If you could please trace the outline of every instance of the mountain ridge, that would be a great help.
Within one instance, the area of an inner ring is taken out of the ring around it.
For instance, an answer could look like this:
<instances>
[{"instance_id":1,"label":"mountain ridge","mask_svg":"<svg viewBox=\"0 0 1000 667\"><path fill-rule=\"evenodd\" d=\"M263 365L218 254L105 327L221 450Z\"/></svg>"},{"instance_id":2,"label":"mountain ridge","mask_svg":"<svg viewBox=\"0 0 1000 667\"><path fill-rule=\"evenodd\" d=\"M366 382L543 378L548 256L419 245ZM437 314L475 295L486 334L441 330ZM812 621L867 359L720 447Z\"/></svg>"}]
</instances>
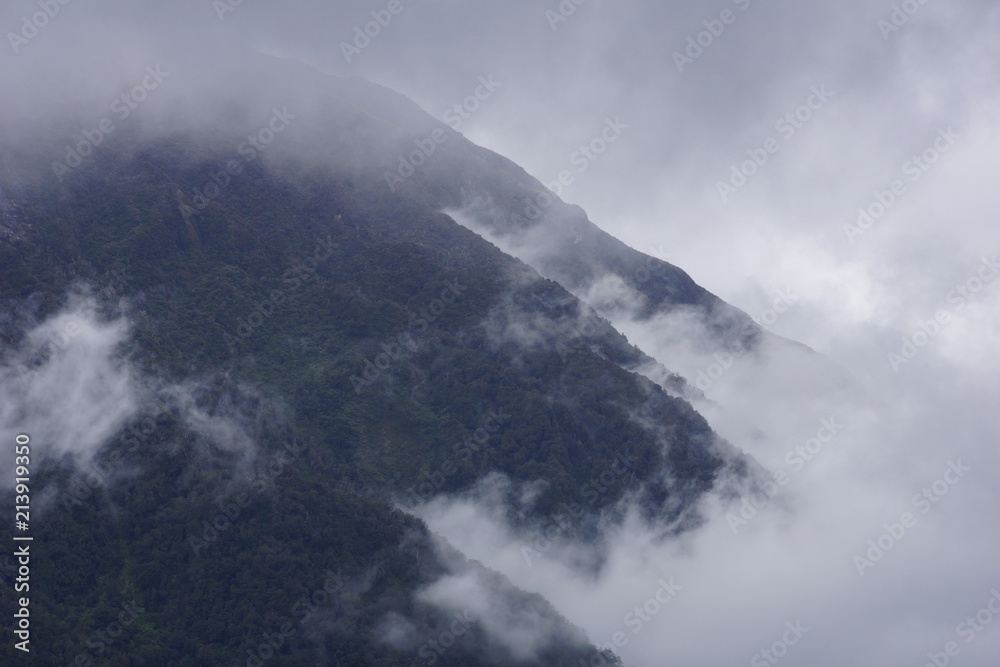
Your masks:
<instances>
[{"instance_id":1,"label":"mountain ridge","mask_svg":"<svg viewBox=\"0 0 1000 667\"><path fill-rule=\"evenodd\" d=\"M280 610L323 586L318 572L340 568L370 583L356 597L329 604L273 655L272 664L311 664L336 658L355 664L405 664L458 605L438 584L452 577L490 580L490 574L448 566L418 520L397 515L394 504L431 485L418 499L469 492L492 475L511 480L502 500L514 525L527 536L562 507L582 507L574 537L594 541L603 526L635 508L664 538L699 525L699 499L744 484L756 465L718 436L692 406L631 369L653 362L605 320L563 287L440 212L462 189L430 162L393 195L386 187L383 170L413 137L393 135L374 116L316 90L314 103L260 98L242 107L226 95L200 99L199 106L228 110L229 130L195 122L201 111L171 119L176 100L166 96L110 136L62 180L54 176L46 147L11 151L0 184L6 194L3 209L25 232L0 239L0 337L13 412L5 414L4 428L33 428L25 397L41 396L46 379L76 374L87 359L101 383L126 369L135 387L174 386L165 396L187 396L161 414L140 400L84 453L69 441L38 449L44 493L72 501L49 506L44 546L61 557L36 575L46 591L39 622L50 636L62 636L45 655L67 664L86 637L67 628L82 623L94 605L110 610L125 598L146 611L122 648L160 664L227 664L262 632L284 627ZM439 664L573 664L595 652L546 604L504 585L480 585L483 596L510 600L501 617L476 623L460 649L438 656ZM307 442L310 456L288 459L281 474L246 473L244 460L275 461L287 440ZM519 653L496 628L516 628L538 615L547 619L530 654ZM32 331L52 328L53 318L74 317L87 334L40 347ZM232 518L219 488L258 488ZM91 469L89 461L108 471L82 500L70 492ZM129 339L96 347L112 321L128 321ZM77 313L66 296L88 283L92 305ZM468 161L501 165L500 179L514 179L499 156L477 151ZM144 438L112 436L139 429L152 418L153 428ZM252 589L252 572L269 571L264 589ZM624 457L633 467L604 481ZM391 563L369 577L362 563ZM95 579L86 566L95 557L103 563ZM78 417L104 407L83 402ZM301 90L286 76L275 88ZM208 610L195 620L184 609Z\"/></svg>"}]
</instances>

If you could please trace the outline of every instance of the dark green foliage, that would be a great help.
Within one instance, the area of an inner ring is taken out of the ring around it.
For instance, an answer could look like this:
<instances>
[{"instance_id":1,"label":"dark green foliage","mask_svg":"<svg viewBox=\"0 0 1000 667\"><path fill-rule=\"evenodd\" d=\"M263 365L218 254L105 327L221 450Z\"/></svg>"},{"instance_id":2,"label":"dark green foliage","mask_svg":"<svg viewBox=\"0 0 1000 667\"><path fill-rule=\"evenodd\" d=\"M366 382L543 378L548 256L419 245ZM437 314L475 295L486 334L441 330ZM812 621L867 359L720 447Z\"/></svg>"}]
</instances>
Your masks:
<instances>
[{"instance_id":1,"label":"dark green foliage","mask_svg":"<svg viewBox=\"0 0 1000 667\"><path fill-rule=\"evenodd\" d=\"M4 343L15 346L26 321L56 312L70 287L89 283L110 315L125 298L133 325L131 359L147 372L175 381L193 378L211 385L209 403L250 386L261 401L281 406L271 422L254 430L258 447L252 462L210 448L172 414L162 419L151 437L138 444L118 440L103 455L115 454L114 474L80 499L66 490L80 486L71 461L48 465L39 480L54 496L39 520L32 588L38 664L69 664L82 652L101 664L200 666L246 664L247 653L288 622L295 629L266 665L408 665L417 658L376 639L388 613L402 614L417 624L418 635L434 637L450 620L412 595L446 572L422 524L391 507L442 470L431 492L467 492L487 474L500 471L516 483L542 482L545 489L532 509L511 519L528 530L565 505L581 505L588 513L578 529L583 536L627 493L634 494L651 524L667 526L683 514L723 469L713 433L692 407L627 369L649 360L562 289L438 212L425 191L409 197L389 197L379 175L344 174L292 162L252 163L208 204L196 211L188 196L231 158L226 140L218 139L219 151L178 136L137 150L103 148L62 183L34 174L13 198L26 236L0 239L0 298L5 312L22 314L3 322ZM436 665L510 664L477 626ZM98 658L87 642L114 621L127 601L145 610ZM583 641L566 639L541 658L544 665L575 664L590 652ZM272 475L265 466L288 453L288 442L305 445ZM600 477L624 459L631 464L606 482ZM248 496L235 517L224 516L242 492ZM528 323L531 336L514 336L511 323ZM324 591L323 604L304 605L317 591ZM0 611L8 615L13 601L4 597ZM207 539L220 515L218 538Z\"/></svg>"}]
</instances>

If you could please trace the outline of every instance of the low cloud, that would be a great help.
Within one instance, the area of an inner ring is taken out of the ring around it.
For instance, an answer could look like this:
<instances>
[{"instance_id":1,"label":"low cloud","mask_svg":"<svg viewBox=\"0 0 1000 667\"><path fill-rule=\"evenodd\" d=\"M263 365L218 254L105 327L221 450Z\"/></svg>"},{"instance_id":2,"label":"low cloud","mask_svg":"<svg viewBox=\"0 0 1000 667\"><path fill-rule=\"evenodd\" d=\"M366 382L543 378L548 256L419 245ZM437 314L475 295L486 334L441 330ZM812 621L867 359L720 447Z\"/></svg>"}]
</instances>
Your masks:
<instances>
[{"instance_id":1,"label":"low cloud","mask_svg":"<svg viewBox=\"0 0 1000 667\"><path fill-rule=\"evenodd\" d=\"M26 434L31 438L33 466L55 461L66 463L104 483L112 477L95 462L100 453L117 438L128 444L152 442L149 438L170 414L200 444L202 454L222 453L236 457L237 466L250 466L257 452L257 440L261 433L281 430L285 408L248 387L230 387L225 380L191 379L180 382L165 381L139 368L129 355L132 326L128 315L120 312L110 317L103 313L101 304L89 288L79 285L68 294L63 308L24 330L19 343L0 358L0 440L12 443L18 434ZM13 483L13 445L0 458L0 487L9 488ZM17 317L7 317L9 328Z\"/></svg>"},{"instance_id":2,"label":"low cloud","mask_svg":"<svg viewBox=\"0 0 1000 667\"><path fill-rule=\"evenodd\" d=\"M744 664L780 654L791 664L922 665L954 640L966 666L988 667L998 647L995 628L985 625L968 644L958 630L972 611L984 608L998 582L989 563L998 546L995 536L982 530L981 513L988 505L999 457L988 445L1000 436L994 422L984 417L998 396L987 372L973 372L951 360L946 346L926 349L903 382L886 366L858 373L848 390L823 376L797 400L780 379L798 374L805 358L783 346L765 349L749 361L746 371L732 368L707 392L722 400L719 412L734 405L740 415L753 417L745 431L731 427L733 442L758 458L770 473L749 490L706 496L699 509L709 521L673 540L662 540L636 515L606 529L607 556L598 574L573 559L576 549L551 548L539 557L525 559L522 538L482 498L466 497L425 507L423 519L464 553L505 574L518 586L543 595L599 643L608 643L620 631L626 641L615 649L631 665L657 664L665 658L688 665ZM643 606L670 577L683 589L653 616ZM884 341L873 338L857 349L882 350ZM674 359L696 368L703 361Z\"/></svg>"},{"instance_id":3,"label":"low cloud","mask_svg":"<svg viewBox=\"0 0 1000 667\"><path fill-rule=\"evenodd\" d=\"M514 589L505 578L468 561L443 540L438 540L438 552L451 572L416 593L417 600L435 607L450 615L459 616L474 622L485 632L497 659L524 661L536 661L543 657L545 652L565 645L582 646L586 643L584 634L568 625L545 600Z\"/></svg>"},{"instance_id":4,"label":"low cloud","mask_svg":"<svg viewBox=\"0 0 1000 667\"><path fill-rule=\"evenodd\" d=\"M12 443L16 434L25 433L31 438L34 464L46 459L72 458L77 465L88 466L103 445L140 411L143 389L135 371L121 353L131 331L126 318L107 320L98 315L95 299L82 292L75 292L61 311L28 330L20 345L5 356L0 367L0 440ZM2 460L1 484L7 487L13 483L11 447L7 447Z\"/></svg>"}]
</instances>

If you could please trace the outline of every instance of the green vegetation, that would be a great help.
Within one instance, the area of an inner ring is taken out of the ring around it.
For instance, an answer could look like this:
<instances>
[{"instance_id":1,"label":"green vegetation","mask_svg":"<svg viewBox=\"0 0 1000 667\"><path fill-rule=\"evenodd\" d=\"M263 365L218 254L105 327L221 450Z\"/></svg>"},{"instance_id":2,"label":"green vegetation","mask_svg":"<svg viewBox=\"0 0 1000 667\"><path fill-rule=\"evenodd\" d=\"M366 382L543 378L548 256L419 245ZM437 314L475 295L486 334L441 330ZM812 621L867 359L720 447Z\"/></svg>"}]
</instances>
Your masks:
<instances>
[{"instance_id":1,"label":"green vegetation","mask_svg":"<svg viewBox=\"0 0 1000 667\"><path fill-rule=\"evenodd\" d=\"M589 511L577 530L585 537L625 493L634 493L649 522L667 527L710 487L724 465L712 446L716 437L693 408L625 369L644 361L641 353L597 317L552 302L571 300L565 291L439 213L419 196L390 198L378 182L289 162L269 170L253 162L200 211L184 195L202 186L229 156L177 137L136 151L103 149L61 184L46 175L25 181L14 198L18 217L30 230L22 240L0 239L0 298L7 313L31 299L40 318L57 311L67 291L80 281L92 285L109 316L124 297L134 324L130 359L148 373L176 381L194 379L208 387L199 398L209 410L232 405L268 418L252 422L259 452L251 463L211 448L174 414L165 414L145 440L118 439L102 454L112 475L81 498L79 477L69 462L51 462L38 480L52 494L38 514L37 560L32 582L36 657L40 664L247 665L248 655L289 622L293 631L265 664L427 665L378 638L390 611L413 621L416 637L436 637L451 621L445 613L417 601L412 593L447 572L422 524L391 507L430 479L435 493L467 491L488 473L500 471L516 482L546 482L545 490L529 513L510 517L526 531L566 505L580 504ZM436 665L511 664L476 625ZM574 665L593 650L570 632L543 660L545 665ZM126 602L144 610L111 643L94 637L118 618ZM10 320L2 333L5 344L16 345L23 321ZM603 483L600 476L624 457L633 467ZM536 597L519 594L523 604L555 613ZM302 606L319 589L324 604Z\"/></svg>"}]
</instances>

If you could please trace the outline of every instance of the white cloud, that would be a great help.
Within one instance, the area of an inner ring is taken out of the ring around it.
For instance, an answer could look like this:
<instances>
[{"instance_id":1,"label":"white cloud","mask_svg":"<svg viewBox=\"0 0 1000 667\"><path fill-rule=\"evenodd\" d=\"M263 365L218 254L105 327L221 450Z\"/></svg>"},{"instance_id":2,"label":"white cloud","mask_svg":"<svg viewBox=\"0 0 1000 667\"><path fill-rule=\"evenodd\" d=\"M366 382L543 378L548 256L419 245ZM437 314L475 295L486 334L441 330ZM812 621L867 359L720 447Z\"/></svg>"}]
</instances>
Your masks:
<instances>
[{"instance_id":1,"label":"white cloud","mask_svg":"<svg viewBox=\"0 0 1000 667\"><path fill-rule=\"evenodd\" d=\"M235 389L215 386L209 381L194 378L183 383L164 382L137 368L127 353L132 326L126 314L109 319L101 315L98 301L85 286L70 291L65 307L26 331L20 344L0 358L0 440L13 443L18 433L30 436L33 471L45 460L66 459L84 473L94 468L95 457L117 437L143 443L168 412L176 416L181 424L205 444L206 449L240 455L238 465L249 466L257 453L256 436L280 423L283 407L245 387ZM0 485L7 487L13 485L13 445L3 453ZM99 475L95 479L106 480L107 475Z\"/></svg>"},{"instance_id":2,"label":"white cloud","mask_svg":"<svg viewBox=\"0 0 1000 667\"><path fill-rule=\"evenodd\" d=\"M99 450L123 425L139 411L141 388L134 371L120 353L130 330L125 319L106 321L98 316L94 299L81 293L74 293L63 310L28 331L20 348L7 354L0 369L0 439L11 443L17 433L26 433L32 440L33 461L36 465L43 459L70 455L80 465L87 466ZM12 455L4 455L3 485L12 484Z\"/></svg>"},{"instance_id":3,"label":"white cloud","mask_svg":"<svg viewBox=\"0 0 1000 667\"><path fill-rule=\"evenodd\" d=\"M107 101L170 40L195 53L198 43L245 43L299 56L336 72L367 75L416 96L434 113L461 99L477 76L493 72L505 87L461 128L549 183L605 117L621 114L631 129L565 191L562 199L584 206L594 222L638 248L664 247L699 283L755 316L776 290L793 289L801 298L772 328L829 356L845 370L839 374L788 350L770 350L761 360L741 360L706 391L720 406L698 405L728 437L774 469L783 466L785 454L814 436L822 418L836 414L848 427L784 488L789 511L766 511L735 537L718 508L716 519L678 544L656 545L634 525L622 530L603 576L595 583L562 566L556 550L529 568L506 527L475 504L429 516L432 525L464 549L530 590L539 590L601 642L623 627L625 613L654 594L659 578L672 575L685 589L621 651L635 665L745 663L780 637L785 623L801 618L811 630L785 659L789 665L919 665L948 641L966 616L984 605L996 581L998 540L989 520L997 499L996 422L1000 284L987 289L896 374L885 359L976 265L981 254L997 252L998 169L996 69L1000 10L994 2L926 3L915 20L884 41L875 22L892 12L890 4L757 2L687 71L678 75L670 55L720 9L700 3L586 3L554 34L537 3L426 2L407 11L354 65L345 65L338 45L371 10L362 3L291 2L272 8L246 5L222 23L205 2L123 3L104 0L90 13L73 2L17 56L0 60L3 89L25 91L2 101L7 134L17 134L18 121L56 113L73 99L80 131L107 114ZM79 335L35 365L37 375L24 379L8 364L3 372L0 438L30 425L41 451L87 458L137 409L136 374L116 355L126 324L85 318ZM733 161L774 133L774 120L800 103L804 91L825 82L837 95L724 205L715 186ZM850 558L909 507L913 495L939 478L951 458L961 458L973 469L862 579ZM842 230L945 125L963 136L866 235L849 244ZM640 325L623 316L616 323L647 352L694 379L715 361L691 344L700 324L677 317ZM997 622L962 647L961 665L991 667L1000 651ZM8 3L0 12L0 24L16 30L31 3ZM30 348L67 322L37 328ZM6 357L31 366L29 350Z\"/></svg>"}]
</instances>

